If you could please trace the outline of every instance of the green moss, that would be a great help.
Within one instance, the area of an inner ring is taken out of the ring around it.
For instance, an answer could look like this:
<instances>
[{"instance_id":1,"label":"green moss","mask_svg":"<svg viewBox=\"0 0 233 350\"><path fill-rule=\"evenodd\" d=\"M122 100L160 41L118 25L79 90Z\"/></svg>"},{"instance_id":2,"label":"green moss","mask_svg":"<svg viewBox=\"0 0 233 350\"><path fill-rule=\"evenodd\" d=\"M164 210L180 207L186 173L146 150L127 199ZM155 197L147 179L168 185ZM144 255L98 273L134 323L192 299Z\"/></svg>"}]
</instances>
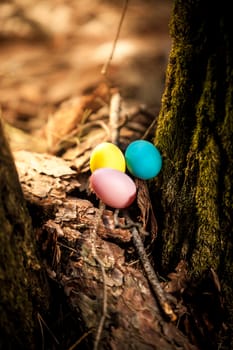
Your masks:
<instances>
[{"instance_id":1,"label":"green moss","mask_svg":"<svg viewBox=\"0 0 233 350\"><path fill-rule=\"evenodd\" d=\"M220 259L222 248L220 236L220 231L218 193L218 186L220 165L219 152L218 148L212 136L206 140L205 146L201 151L197 151L197 155L199 167L196 189L195 198L197 211L198 229L196 233L196 246L192 256L193 272L200 274L210 267L214 268L216 271L219 267Z\"/></svg>"},{"instance_id":2,"label":"green moss","mask_svg":"<svg viewBox=\"0 0 233 350\"><path fill-rule=\"evenodd\" d=\"M230 324L233 325L233 284L232 280L233 268L233 227L232 223L233 211L233 161L233 58L232 54L233 36L231 32L226 11L209 12L209 5L199 1L190 1L175 0L171 23L172 49L167 70L166 83L154 141L157 147L161 150L163 158L163 168L155 183L156 193L159 198L156 211L160 205L159 218L158 250L155 254L161 254L161 269L166 272L173 270L181 259L185 259L189 265L190 276L200 281L205 278L206 272L212 269L218 274L228 309Z\"/></svg>"}]
</instances>

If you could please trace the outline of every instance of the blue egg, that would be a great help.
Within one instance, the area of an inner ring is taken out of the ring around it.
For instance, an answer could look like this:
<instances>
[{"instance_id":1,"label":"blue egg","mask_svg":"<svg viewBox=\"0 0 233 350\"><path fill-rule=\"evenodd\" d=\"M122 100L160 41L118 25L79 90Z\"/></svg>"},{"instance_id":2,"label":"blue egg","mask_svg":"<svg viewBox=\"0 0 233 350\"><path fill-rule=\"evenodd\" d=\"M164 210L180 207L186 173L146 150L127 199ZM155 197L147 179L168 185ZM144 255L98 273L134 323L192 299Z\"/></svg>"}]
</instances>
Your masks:
<instances>
[{"instance_id":1,"label":"blue egg","mask_svg":"<svg viewBox=\"0 0 233 350\"><path fill-rule=\"evenodd\" d=\"M151 142L143 140L136 140L129 144L129 145L126 149L125 154L126 164L127 168L132 175L139 178L144 180L148 180L156 176L160 172L162 165L162 158L160 153L158 149Z\"/></svg>"}]
</instances>

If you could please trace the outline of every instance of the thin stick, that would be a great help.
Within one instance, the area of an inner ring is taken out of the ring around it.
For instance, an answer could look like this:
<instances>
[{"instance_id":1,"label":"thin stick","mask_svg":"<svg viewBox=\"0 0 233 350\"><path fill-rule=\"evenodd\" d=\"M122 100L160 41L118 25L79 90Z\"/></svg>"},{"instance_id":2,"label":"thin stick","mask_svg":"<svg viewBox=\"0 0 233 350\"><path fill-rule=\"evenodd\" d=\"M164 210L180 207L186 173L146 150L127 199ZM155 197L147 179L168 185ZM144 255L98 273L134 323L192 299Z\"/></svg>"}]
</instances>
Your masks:
<instances>
[{"instance_id":1,"label":"thin stick","mask_svg":"<svg viewBox=\"0 0 233 350\"><path fill-rule=\"evenodd\" d=\"M90 330L82 335L71 347L70 346L68 350L74 350L77 346L78 345L91 333L92 333L93 330L91 328Z\"/></svg>"},{"instance_id":2,"label":"thin stick","mask_svg":"<svg viewBox=\"0 0 233 350\"><path fill-rule=\"evenodd\" d=\"M125 15L127 11L128 3L129 0L125 0L123 9L122 11L120 20L117 31L113 44L112 49L110 55L108 59L104 65L101 71L101 74L106 75L110 64L112 60L115 50L120 33L120 32Z\"/></svg>"},{"instance_id":3,"label":"thin stick","mask_svg":"<svg viewBox=\"0 0 233 350\"><path fill-rule=\"evenodd\" d=\"M142 140L146 140L152 131L153 130L155 130L157 123L157 118L155 118L146 130L142 137Z\"/></svg>"},{"instance_id":4,"label":"thin stick","mask_svg":"<svg viewBox=\"0 0 233 350\"><path fill-rule=\"evenodd\" d=\"M98 350L98 347L101 339L101 335L103 331L105 321L107 314L107 306L108 300L106 278L106 274L105 270L104 265L101 260L98 256L96 249L96 239L97 233L101 218L106 207L106 206L101 200L99 203L99 213L96 224L91 233L92 249L92 254L96 261L99 265L101 269L103 281L103 293L102 314L99 323L95 339L94 346L94 350ZM110 103L109 124L109 128L111 131L111 142L116 143L118 139L118 135L119 117L121 106L121 97L119 93L117 93L112 96Z\"/></svg>"},{"instance_id":5,"label":"thin stick","mask_svg":"<svg viewBox=\"0 0 233 350\"><path fill-rule=\"evenodd\" d=\"M111 132L111 141L117 145L119 133L119 117L121 109L121 97L119 93L115 93L112 97L110 103L109 123L109 127Z\"/></svg>"},{"instance_id":6,"label":"thin stick","mask_svg":"<svg viewBox=\"0 0 233 350\"><path fill-rule=\"evenodd\" d=\"M44 349L44 333L42 324L43 325L44 325L47 330L57 345L59 345L60 344L56 337L55 336L41 316L40 313L37 313L37 317L40 327L42 335L42 349Z\"/></svg>"},{"instance_id":7,"label":"thin stick","mask_svg":"<svg viewBox=\"0 0 233 350\"><path fill-rule=\"evenodd\" d=\"M91 231L92 253L94 258L99 265L100 266L103 280L103 294L102 313L101 318L98 327L95 339L94 346L93 350L98 350L99 344L103 330L104 324L106 318L107 312L107 292L106 275L104 266L101 260L98 256L96 249L96 240L97 232L103 212L105 208L105 204L104 203L100 201L99 206L99 214L97 218L97 221L94 228Z\"/></svg>"},{"instance_id":8,"label":"thin stick","mask_svg":"<svg viewBox=\"0 0 233 350\"><path fill-rule=\"evenodd\" d=\"M41 317L38 312L37 317L40 328L42 339L42 350L46 349L45 348L44 333L43 327L41 319Z\"/></svg>"},{"instance_id":9,"label":"thin stick","mask_svg":"<svg viewBox=\"0 0 233 350\"><path fill-rule=\"evenodd\" d=\"M164 291L161 286L157 276L149 260L146 252L141 238L138 231L138 227L134 226L133 227L133 222L129 217L127 213L125 215L127 223L132 225L132 237L133 243L136 249L139 256L145 272L152 289L158 301L158 302L167 317L168 316L174 322L177 318L170 305L164 292Z\"/></svg>"},{"instance_id":10,"label":"thin stick","mask_svg":"<svg viewBox=\"0 0 233 350\"><path fill-rule=\"evenodd\" d=\"M107 293L106 274L104 266L101 260L98 256L96 249L96 238L98 229L103 212L106 206L101 200L99 203L99 213L96 224L92 231L91 235L92 243L92 254L96 261L99 265L101 269L103 280L103 296L102 311L102 315L98 327L95 340L94 346L94 350L98 350L99 343L101 338L101 334L102 334L107 313ZM119 115L121 107L121 97L119 93L117 93L112 96L110 103L109 123L109 127L111 131L111 141L116 144L118 138Z\"/></svg>"},{"instance_id":11,"label":"thin stick","mask_svg":"<svg viewBox=\"0 0 233 350\"><path fill-rule=\"evenodd\" d=\"M142 239L138 231L143 232L140 224L133 222L128 213L126 209L124 212L126 220L126 224L124 228L127 228L131 229L133 243L136 249L146 274L149 282L154 293L157 298L158 303L161 307L166 316L168 316L173 322L177 318L171 307L161 286L157 276L154 269L151 264L147 256ZM119 120L121 105L120 106L121 101L120 94L116 94L115 96L113 95L111 102L112 107L110 115L110 122L118 131ZM118 140L118 133L115 131L112 135L112 142L116 144ZM114 222L116 227L118 221L118 217L119 211L117 208L114 215ZM144 229L143 231L144 235L145 233ZM145 182L143 183L147 186Z\"/></svg>"}]
</instances>

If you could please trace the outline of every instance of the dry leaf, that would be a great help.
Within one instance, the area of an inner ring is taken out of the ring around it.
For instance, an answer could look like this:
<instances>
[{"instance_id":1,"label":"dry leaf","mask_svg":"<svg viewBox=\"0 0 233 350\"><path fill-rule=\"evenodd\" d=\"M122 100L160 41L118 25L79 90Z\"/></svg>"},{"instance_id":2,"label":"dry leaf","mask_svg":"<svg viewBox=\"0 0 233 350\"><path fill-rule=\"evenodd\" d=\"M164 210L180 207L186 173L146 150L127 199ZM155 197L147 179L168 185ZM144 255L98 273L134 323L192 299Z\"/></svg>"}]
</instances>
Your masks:
<instances>
[{"instance_id":1,"label":"dry leaf","mask_svg":"<svg viewBox=\"0 0 233 350\"><path fill-rule=\"evenodd\" d=\"M49 117L47 124L44 129L44 133L47 141L49 151L54 154L59 151L60 144L74 135L74 130L76 135L79 135L82 130L84 122L86 121L88 115L99 110L105 103L108 99L108 94L109 92L107 86L101 84L92 94L79 97L73 98L63 103L57 111Z\"/></svg>"},{"instance_id":2,"label":"dry leaf","mask_svg":"<svg viewBox=\"0 0 233 350\"><path fill-rule=\"evenodd\" d=\"M14 152L15 162L19 176L20 181L24 191L32 196L35 196L40 198L53 197L57 199L62 199L66 197L66 194L80 186L79 182L76 179L77 173L71 169L68 163L61 158L45 154L41 154L23 151Z\"/></svg>"},{"instance_id":3,"label":"dry leaf","mask_svg":"<svg viewBox=\"0 0 233 350\"><path fill-rule=\"evenodd\" d=\"M68 175L73 175L77 173L70 168L69 164L62 159L58 157L45 154L38 153L26 151L18 151L13 153L18 167L20 168L20 172L26 173L30 170L34 170L39 173L49 175L55 177L60 177Z\"/></svg>"}]
</instances>

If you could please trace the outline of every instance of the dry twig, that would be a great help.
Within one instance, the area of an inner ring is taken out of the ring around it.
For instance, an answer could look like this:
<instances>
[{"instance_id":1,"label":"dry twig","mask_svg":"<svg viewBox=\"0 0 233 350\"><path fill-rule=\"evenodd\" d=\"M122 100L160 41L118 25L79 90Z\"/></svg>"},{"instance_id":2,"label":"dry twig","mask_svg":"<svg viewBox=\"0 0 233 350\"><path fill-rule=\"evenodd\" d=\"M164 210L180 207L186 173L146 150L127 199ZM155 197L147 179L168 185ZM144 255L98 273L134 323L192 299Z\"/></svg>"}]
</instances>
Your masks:
<instances>
[{"instance_id":1,"label":"dry twig","mask_svg":"<svg viewBox=\"0 0 233 350\"><path fill-rule=\"evenodd\" d=\"M177 318L169 303L168 299L163 289L162 288L158 278L149 260L142 241L139 231L138 225L135 225L133 221L132 221L127 213L125 213L126 221L128 224L132 225L131 231L132 233L132 237L133 243L136 249L139 256L145 272L147 276L149 282L158 302L162 309L165 315L169 317L174 322Z\"/></svg>"},{"instance_id":2,"label":"dry twig","mask_svg":"<svg viewBox=\"0 0 233 350\"><path fill-rule=\"evenodd\" d=\"M45 327L53 339L56 344L58 345L60 344L59 342L51 330L46 323L38 311L37 316L37 320L38 320L41 332L42 340L42 349L44 350L45 348L44 339L44 335L43 326Z\"/></svg>"},{"instance_id":3,"label":"dry twig","mask_svg":"<svg viewBox=\"0 0 233 350\"><path fill-rule=\"evenodd\" d=\"M166 295L164 291L161 286L157 276L147 256L142 239L138 231L139 231L145 235L145 231L139 224L134 222L130 217L127 211L125 211L126 225L125 228L131 228L132 236L133 243L136 249L142 264L147 276L149 282L158 302L162 309L165 315L169 317L173 322L177 318L169 303ZM118 130L120 112L121 108L120 104L121 100L119 93L114 96L113 94L112 105L114 108L111 109L110 120L111 125L117 130ZM117 144L118 131L117 132L112 133L112 142ZM118 210L117 210L114 217L116 223L117 218ZM147 184L143 180L143 186L145 186L148 192ZM150 205L151 208L151 202Z\"/></svg>"},{"instance_id":4,"label":"dry twig","mask_svg":"<svg viewBox=\"0 0 233 350\"><path fill-rule=\"evenodd\" d=\"M94 350L97 350L99 345L100 340L104 325L105 320L107 313L107 293L106 276L105 269L103 264L97 253L96 248L96 238L98 229L103 212L105 208L105 204L103 204L104 203L100 201L99 208L99 215L98 215L96 223L94 227L91 231L92 252L94 258L98 264L100 266L103 280L103 296L102 313L96 334L94 345Z\"/></svg>"},{"instance_id":5,"label":"dry twig","mask_svg":"<svg viewBox=\"0 0 233 350\"><path fill-rule=\"evenodd\" d=\"M128 0L125 0L124 5L121 16L120 21L118 26L117 31L113 44L111 52L109 57L102 69L100 73L106 76L108 69L109 66L113 57L118 40L125 15L127 11L128 5Z\"/></svg>"}]
</instances>

